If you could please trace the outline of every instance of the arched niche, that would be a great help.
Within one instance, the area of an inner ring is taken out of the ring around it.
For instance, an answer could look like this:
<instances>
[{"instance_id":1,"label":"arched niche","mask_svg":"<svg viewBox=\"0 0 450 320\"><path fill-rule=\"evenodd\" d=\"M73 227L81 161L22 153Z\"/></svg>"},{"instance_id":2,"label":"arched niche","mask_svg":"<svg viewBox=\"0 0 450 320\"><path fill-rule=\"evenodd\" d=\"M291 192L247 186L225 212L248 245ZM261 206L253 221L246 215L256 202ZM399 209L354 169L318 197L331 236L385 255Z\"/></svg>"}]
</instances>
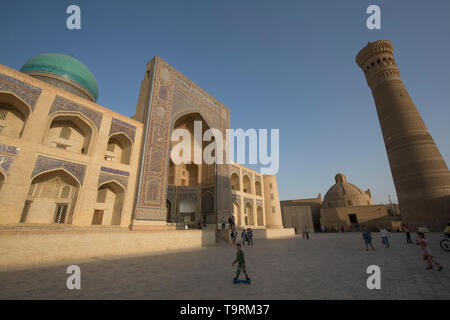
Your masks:
<instances>
[{"instance_id":1,"label":"arched niche","mask_svg":"<svg viewBox=\"0 0 450 320\"><path fill-rule=\"evenodd\" d=\"M257 196L262 196L262 187L260 182L258 181L256 181L255 184L255 192Z\"/></svg>"},{"instance_id":2,"label":"arched niche","mask_svg":"<svg viewBox=\"0 0 450 320\"><path fill-rule=\"evenodd\" d=\"M241 226L242 223L241 218L241 208L239 204L240 203L234 202L233 205L233 213L236 223L237 226Z\"/></svg>"},{"instance_id":3,"label":"arched niche","mask_svg":"<svg viewBox=\"0 0 450 320\"><path fill-rule=\"evenodd\" d=\"M30 107L22 100L13 94L12 93L0 92L0 135L8 136L15 138L20 138L31 113Z\"/></svg>"},{"instance_id":4,"label":"arched niche","mask_svg":"<svg viewBox=\"0 0 450 320\"><path fill-rule=\"evenodd\" d=\"M264 221L263 210L262 206L258 206L257 209L257 225L260 226L264 226Z\"/></svg>"},{"instance_id":5,"label":"arched niche","mask_svg":"<svg viewBox=\"0 0 450 320\"><path fill-rule=\"evenodd\" d=\"M254 225L253 208L253 207L250 202L247 202L244 207L245 225L249 225L252 226Z\"/></svg>"},{"instance_id":6,"label":"arched niche","mask_svg":"<svg viewBox=\"0 0 450 320\"><path fill-rule=\"evenodd\" d=\"M29 189L26 201L23 208L20 220L21 223L40 223L71 224L76 204L80 186L79 181L66 171L62 169L58 169L48 172L42 173L32 179Z\"/></svg>"},{"instance_id":7,"label":"arched niche","mask_svg":"<svg viewBox=\"0 0 450 320\"><path fill-rule=\"evenodd\" d=\"M126 135L122 133L117 133L119 134L112 135L108 140L105 156L105 160L122 163L125 164L129 164L130 162L132 146L132 141Z\"/></svg>"},{"instance_id":8,"label":"arched niche","mask_svg":"<svg viewBox=\"0 0 450 320\"><path fill-rule=\"evenodd\" d=\"M76 114L59 114L51 118L50 124L44 139L44 144L61 149L77 153L88 154L91 142L93 140L94 130L90 122L80 115Z\"/></svg>"},{"instance_id":9,"label":"arched niche","mask_svg":"<svg viewBox=\"0 0 450 320\"><path fill-rule=\"evenodd\" d=\"M240 183L238 174L235 172L233 172L231 176L231 184L232 190L236 191L240 191Z\"/></svg>"},{"instance_id":10,"label":"arched niche","mask_svg":"<svg viewBox=\"0 0 450 320\"><path fill-rule=\"evenodd\" d=\"M243 192L251 194L252 193L251 180L248 175L244 175L243 180Z\"/></svg>"},{"instance_id":11,"label":"arched niche","mask_svg":"<svg viewBox=\"0 0 450 320\"><path fill-rule=\"evenodd\" d=\"M97 192L97 197L93 220L92 224L119 226L121 223L125 190L122 186L114 181L111 181L98 187Z\"/></svg>"}]
</instances>

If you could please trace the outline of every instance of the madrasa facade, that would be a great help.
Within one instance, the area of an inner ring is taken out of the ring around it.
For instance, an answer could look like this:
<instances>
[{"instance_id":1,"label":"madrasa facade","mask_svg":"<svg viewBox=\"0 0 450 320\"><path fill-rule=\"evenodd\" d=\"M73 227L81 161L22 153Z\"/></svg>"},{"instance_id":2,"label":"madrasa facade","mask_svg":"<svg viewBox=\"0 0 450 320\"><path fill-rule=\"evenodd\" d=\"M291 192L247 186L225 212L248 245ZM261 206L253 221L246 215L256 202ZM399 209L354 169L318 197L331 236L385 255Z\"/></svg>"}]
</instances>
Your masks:
<instances>
[{"instance_id":1,"label":"madrasa facade","mask_svg":"<svg viewBox=\"0 0 450 320\"><path fill-rule=\"evenodd\" d=\"M203 130L218 129L224 134L230 126L230 110L159 57L155 57L147 64L141 85L135 116L127 117L97 104L98 85L91 71L77 59L63 54L42 54L27 61L19 71L0 64L0 225L40 225L105 226L135 230L161 230L191 227L200 225L216 226L234 215L237 226L259 229L283 229L277 183L275 175L264 175L238 164L174 164L169 155L174 144L170 139L173 129L184 128L194 135L194 121L201 121Z\"/></svg>"}]
</instances>

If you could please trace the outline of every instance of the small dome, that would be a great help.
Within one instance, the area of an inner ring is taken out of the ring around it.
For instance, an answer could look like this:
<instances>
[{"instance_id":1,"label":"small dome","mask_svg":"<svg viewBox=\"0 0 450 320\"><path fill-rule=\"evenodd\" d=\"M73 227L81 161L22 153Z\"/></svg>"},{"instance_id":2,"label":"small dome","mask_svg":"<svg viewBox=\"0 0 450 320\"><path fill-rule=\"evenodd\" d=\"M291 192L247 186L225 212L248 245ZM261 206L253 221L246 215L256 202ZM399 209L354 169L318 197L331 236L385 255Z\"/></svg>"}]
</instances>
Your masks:
<instances>
[{"instance_id":1,"label":"small dome","mask_svg":"<svg viewBox=\"0 0 450 320\"><path fill-rule=\"evenodd\" d=\"M39 55L27 61L22 67L20 71L55 86L66 90L77 95L95 102L98 96L98 85L96 79L88 68L78 60L73 57L63 54L50 53Z\"/></svg>"},{"instance_id":2,"label":"small dome","mask_svg":"<svg viewBox=\"0 0 450 320\"><path fill-rule=\"evenodd\" d=\"M372 198L371 200L370 189L365 192L356 186L348 182L345 175L340 173L335 176L336 183L327 191L324 197L323 202L323 207L327 208L344 207L355 206L370 205L374 204Z\"/></svg>"}]
</instances>

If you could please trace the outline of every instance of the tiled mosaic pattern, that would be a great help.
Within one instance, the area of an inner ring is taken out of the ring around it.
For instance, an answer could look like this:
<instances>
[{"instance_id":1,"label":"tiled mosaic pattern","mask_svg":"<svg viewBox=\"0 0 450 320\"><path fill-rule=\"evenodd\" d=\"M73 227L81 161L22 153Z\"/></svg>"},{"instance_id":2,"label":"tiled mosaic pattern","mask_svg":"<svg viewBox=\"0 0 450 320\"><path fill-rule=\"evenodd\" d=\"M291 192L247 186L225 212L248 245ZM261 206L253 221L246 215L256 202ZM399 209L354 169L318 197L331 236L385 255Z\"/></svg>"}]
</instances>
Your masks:
<instances>
[{"instance_id":1,"label":"tiled mosaic pattern","mask_svg":"<svg viewBox=\"0 0 450 320\"><path fill-rule=\"evenodd\" d=\"M129 172L118 170L106 167L101 167L101 171L114 174L126 176L128 177L130 175Z\"/></svg>"},{"instance_id":2,"label":"tiled mosaic pattern","mask_svg":"<svg viewBox=\"0 0 450 320\"><path fill-rule=\"evenodd\" d=\"M98 186L111 181L114 181L121 185L125 190L127 189L128 181L128 177L121 176L104 173L100 173L98 182Z\"/></svg>"},{"instance_id":3,"label":"tiled mosaic pattern","mask_svg":"<svg viewBox=\"0 0 450 320\"><path fill-rule=\"evenodd\" d=\"M0 91L10 92L16 95L26 102L31 109L34 110L35 105L42 91L42 89L32 86L26 83L0 73Z\"/></svg>"},{"instance_id":4,"label":"tiled mosaic pattern","mask_svg":"<svg viewBox=\"0 0 450 320\"><path fill-rule=\"evenodd\" d=\"M175 119L184 113L199 112L211 128L219 128L225 135L225 129L229 127L229 116L228 109L163 60L157 57L152 62L151 72L155 74L154 85L149 94L152 95L149 122L145 124L149 129L146 139L147 143L144 147L144 161L141 188L138 192L138 204L135 217L139 219L165 219L160 213L165 211L168 187L167 182L170 141L170 131ZM218 190L217 209L228 214L232 212L231 199L230 165L219 165L216 173L218 177Z\"/></svg>"},{"instance_id":5,"label":"tiled mosaic pattern","mask_svg":"<svg viewBox=\"0 0 450 320\"><path fill-rule=\"evenodd\" d=\"M47 171L51 171L57 169L63 169L67 171L73 175L79 182L82 186L86 170L86 165L79 164L61 160L57 159L50 158L40 155L37 160L34 169L32 173L32 179L39 174Z\"/></svg>"},{"instance_id":6,"label":"tiled mosaic pattern","mask_svg":"<svg viewBox=\"0 0 450 320\"><path fill-rule=\"evenodd\" d=\"M123 133L127 135L134 142L136 127L132 125L118 119L113 118L111 124L111 126L109 134L110 136L117 133Z\"/></svg>"},{"instance_id":7,"label":"tiled mosaic pattern","mask_svg":"<svg viewBox=\"0 0 450 320\"><path fill-rule=\"evenodd\" d=\"M17 155L19 150L17 147L1 144L0 145L0 153L5 153Z\"/></svg>"},{"instance_id":8,"label":"tiled mosaic pattern","mask_svg":"<svg viewBox=\"0 0 450 320\"><path fill-rule=\"evenodd\" d=\"M1 168L7 173L9 173L12 167L15 158L16 157L7 155L1 154L0 155L0 168Z\"/></svg>"},{"instance_id":9,"label":"tiled mosaic pattern","mask_svg":"<svg viewBox=\"0 0 450 320\"><path fill-rule=\"evenodd\" d=\"M254 203L252 198L246 198L245 196L244 201L244 205L248 203L249 203L253 206Z\"/></svg>"},{"instance_id":10,"label":"tiled mosaic pattern","mask_svg":"<svg viewBox=\"0 0 450 320\"><path fill-rule=\"evenodd\" d=\"M51 108L49 115L54 113L58 111L73 111L81 113L94 123L99 130L103 115L101 113L80 105L73 102L60 96L56 96Z\"/></svg>"},{"instance_id":11,"label":"tiled mosaic pattern","mask_svg":"<svg viewBox=\"0 0 450 320\"><path fill-rule=\"evenodd\" d=\"M9 174L16 156L17 155L19 150L17 147L1 144L0 145L0 167L5 173Z\"/></svg>"}]
</instances>

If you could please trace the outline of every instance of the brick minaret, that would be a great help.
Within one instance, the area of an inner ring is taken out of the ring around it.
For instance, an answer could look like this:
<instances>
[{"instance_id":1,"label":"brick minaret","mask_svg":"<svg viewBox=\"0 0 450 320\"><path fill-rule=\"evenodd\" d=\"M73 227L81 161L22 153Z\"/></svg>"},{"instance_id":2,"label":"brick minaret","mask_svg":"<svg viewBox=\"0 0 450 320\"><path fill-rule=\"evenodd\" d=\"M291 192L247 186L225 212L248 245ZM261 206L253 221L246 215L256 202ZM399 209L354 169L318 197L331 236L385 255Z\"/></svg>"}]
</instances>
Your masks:
<instances>
[{"instance_id":1,"label":"brick minaret","mask_svg":"<svg viewBox=\"0 0 450 320\"><path fill-rule=\"evenodd\" d=\"M370 43L357 54L356 62L363 71L374 98L392 174L401 210L402 220L410 225L414 229L424 225L434 231L442 231L444 226L450 221L450 173L446 164L405 87L400 77L400 73L393 56L393 46L391 42L382 40Z\"/></svg>"}]
</instances>

